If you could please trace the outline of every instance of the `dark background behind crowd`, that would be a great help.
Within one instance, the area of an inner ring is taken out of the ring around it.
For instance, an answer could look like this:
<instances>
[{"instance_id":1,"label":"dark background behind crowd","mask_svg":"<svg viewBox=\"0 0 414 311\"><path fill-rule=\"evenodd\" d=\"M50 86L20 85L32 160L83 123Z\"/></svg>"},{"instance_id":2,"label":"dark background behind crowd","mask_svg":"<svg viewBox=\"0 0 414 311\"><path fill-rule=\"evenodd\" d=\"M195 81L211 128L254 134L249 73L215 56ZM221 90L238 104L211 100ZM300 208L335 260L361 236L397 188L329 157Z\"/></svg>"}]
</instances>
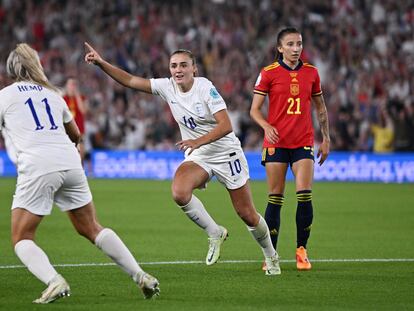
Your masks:
<instances>
[{"instance_id":1,"label":"dark background behind crowd","mask_svg":"<svg viewBox=\"0 0 414 311\"><path fill-rule=\"evenodd\" d=\"M414 2L404 0L357 0L309 1L199 0L163 1L151 0L129 1L124 0L24 1L1 0L0 8L0 88L9 84L5 71L5 63L9 52L20 42L27 42L38 50L47 75L53 84L63 88L68 77L77 77L82 93L88 100L85 142L87 151L104 148L117 149L173 150L175 142L179 140L178 128L174 122L167 106L160 98L124 88L93 67L84 62L84 41L90 42L107 60L136 75L147 77L169 77L169 53L179 48L190 49L197 56L199 75L205 76L213 82L226 101L236 135L241 139L244 150L260 150L263 133L252 121L249 115L253 86L261 68L274 61L276 36L280 29L287 26L297 27L302 33L304 42L303 60L318 67L330 119L331 150L388 152L393 151L414 151ZM316 143L321 140L317 133ZM0 138L0 149L4 147Z\"/></svg>"}]
</instances>

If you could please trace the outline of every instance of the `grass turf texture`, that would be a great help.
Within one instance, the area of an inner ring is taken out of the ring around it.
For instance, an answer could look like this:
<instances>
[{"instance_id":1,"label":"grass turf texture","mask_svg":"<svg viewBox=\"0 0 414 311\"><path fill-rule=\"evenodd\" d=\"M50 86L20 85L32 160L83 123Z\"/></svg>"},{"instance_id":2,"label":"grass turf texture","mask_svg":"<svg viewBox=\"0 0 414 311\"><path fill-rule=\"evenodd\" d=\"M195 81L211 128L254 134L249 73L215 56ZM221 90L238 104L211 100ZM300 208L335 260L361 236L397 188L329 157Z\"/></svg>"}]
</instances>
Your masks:
<instances>
[{"instance_id":1,"label":"grass turf texture","mask_svg":"<svg viewBox=\"0 0 414 311\"><path fill-rule=\"evenodd\" d=\"M262 254L242 222L233 211L227 191L216 182L210 183L207 190L196 192L217 222L227 227L230 236L223 246L221 257L222 261L237 260L252 260L257 262L229 263L222 262L208 268L204 263L208 243L205 234L187 219L171 199L168 181L116 180L90 180L100 222L116 231L142 264L143 268L157 277L161 284L161 295L156 301L145 301L132 281L117 266L80 266L56 267L72 286L72 297L61 299L46 308L53 310L265 310L414 310L414 261L392 262L325 262L317 260L330 259L388 259L393 258L414 259L414 212L414 185L408 184L315 183L313 193L315 216L311 239L308 245L310 259L314 259L312 272L297 272L294 261L296 232L295 225L296 196L293 184L289 183L285 193L279 250L282 260L282 276L267 278L261 270ZM53 264L111 263L103 254L86 240L75 233L66 215L55 208L52 215L44 219L37 233L38 244L45 250ZM31 301L40 295L45 286L24 268L0 268L0 310L39 310L46 307L33 305ZM10 205L15 183L15 179L0 179L0 266L21 265L10 245ZM257 208L263 214L267 199L265 182L253 182L251 186ZM160 262L196 261L201 263L181 264L161 264Z\"/></svg>"}]
</instances>

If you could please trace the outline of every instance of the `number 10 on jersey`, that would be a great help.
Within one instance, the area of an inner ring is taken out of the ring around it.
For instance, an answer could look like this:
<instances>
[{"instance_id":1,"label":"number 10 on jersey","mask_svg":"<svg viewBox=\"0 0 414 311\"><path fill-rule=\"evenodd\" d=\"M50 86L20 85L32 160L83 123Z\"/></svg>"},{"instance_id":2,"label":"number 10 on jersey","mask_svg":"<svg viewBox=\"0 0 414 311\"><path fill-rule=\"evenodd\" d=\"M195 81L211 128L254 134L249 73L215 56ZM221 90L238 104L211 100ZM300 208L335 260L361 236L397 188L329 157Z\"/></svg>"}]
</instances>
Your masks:
<instances>
[{"instance_id":1,"label":"number 10 on jersey","mask_svg":"<svg viewBox=\"0 0 414 311\"><path fill-rule=\"evenodd\" d=\"M183 116L183 120L185 125L186 125L186 127L193 129L198 125L196 124L194 119L192 118L194 117L190 117L186 118L185 116Z\"/></svg>"}]
</instances>

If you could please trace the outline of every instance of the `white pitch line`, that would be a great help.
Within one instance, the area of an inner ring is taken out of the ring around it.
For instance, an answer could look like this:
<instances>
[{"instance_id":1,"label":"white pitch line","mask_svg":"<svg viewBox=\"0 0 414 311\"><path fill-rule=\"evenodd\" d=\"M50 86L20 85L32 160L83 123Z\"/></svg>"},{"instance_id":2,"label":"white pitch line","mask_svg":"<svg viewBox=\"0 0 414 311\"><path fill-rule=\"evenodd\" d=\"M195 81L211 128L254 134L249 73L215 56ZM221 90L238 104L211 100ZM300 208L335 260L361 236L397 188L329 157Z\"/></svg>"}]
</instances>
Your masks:
<instances>
[{"instance_id":1,"label":"white pitch line","mask_svg":"<svg viewBox=\"0 0 414 311\"><path fill-rule=\"evenodd\" d=\"M414 262L414 258L363 258L359 259L312 259L312 262L331 263L359 263L376 262L380 263L383 262L387 263L394 262ZM158 262L140 262L140 265L173 265L196 264L204 264L204 261L160 261ZM115 266L115 263L81 263L77 264L55 264L52 266L59 267L79 267L102 266ZM218 262L224 264L243 263L254 263L263 262L260 260L222 260ZM1 265L0 269L11 269L26 268L22 265ZM279 260L283 263L288 263L295 262L295 260Z\"/></svg>"}]
</instances>

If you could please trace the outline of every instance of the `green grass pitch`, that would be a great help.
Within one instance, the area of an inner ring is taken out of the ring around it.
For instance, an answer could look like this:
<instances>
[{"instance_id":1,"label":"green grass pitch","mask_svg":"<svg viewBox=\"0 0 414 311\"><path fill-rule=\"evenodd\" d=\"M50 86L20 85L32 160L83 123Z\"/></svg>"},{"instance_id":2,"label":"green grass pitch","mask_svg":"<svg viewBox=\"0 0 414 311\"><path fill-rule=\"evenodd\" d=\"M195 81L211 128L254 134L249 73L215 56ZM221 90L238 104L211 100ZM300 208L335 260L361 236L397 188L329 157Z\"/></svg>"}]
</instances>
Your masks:
<instances>
[{"instance_id":1,"label":"green grass pitch","mask_svg":"<svg viewBox=\"0 0 414 311\"><path fill-rule=\"evenodd\" d=\"M0 179L0 310L254 310L414 310L414 184L315 183L313 192L314 212L314 224L308 248L314 269L307 272L297 272L294 261L296 232L294 223L296 202L294 184L287 184L278 251L282 259L282 276L267 278L261 270L262 254L242 222L233 211L227 191L216 182L211 182L206 190L196 192L216 221L228 228L230 236L223 246L220 263L208 268L204 263L208 243L205 234L185 217L170 198L170 181L117 180L90 180L99 219L102 224L115 230L128 246L144 268L160 280L161 296L153 301L144 300L136 285L115 265L90 265L111 262L95 247L75 233L66 215L55 209L51 216L44 219L37 233L37 242L47 253L52 263L59 265L56 269L71 283L72 297L59 300L49 306L36 306L30 302L40 295L45 286L25 269L12 265L21 265L10 246L10 206L15 183L15 179ZM263 214L267 198L265 182L252 182L252 190L257 209Z\"/></svg>"}]
</instances>

